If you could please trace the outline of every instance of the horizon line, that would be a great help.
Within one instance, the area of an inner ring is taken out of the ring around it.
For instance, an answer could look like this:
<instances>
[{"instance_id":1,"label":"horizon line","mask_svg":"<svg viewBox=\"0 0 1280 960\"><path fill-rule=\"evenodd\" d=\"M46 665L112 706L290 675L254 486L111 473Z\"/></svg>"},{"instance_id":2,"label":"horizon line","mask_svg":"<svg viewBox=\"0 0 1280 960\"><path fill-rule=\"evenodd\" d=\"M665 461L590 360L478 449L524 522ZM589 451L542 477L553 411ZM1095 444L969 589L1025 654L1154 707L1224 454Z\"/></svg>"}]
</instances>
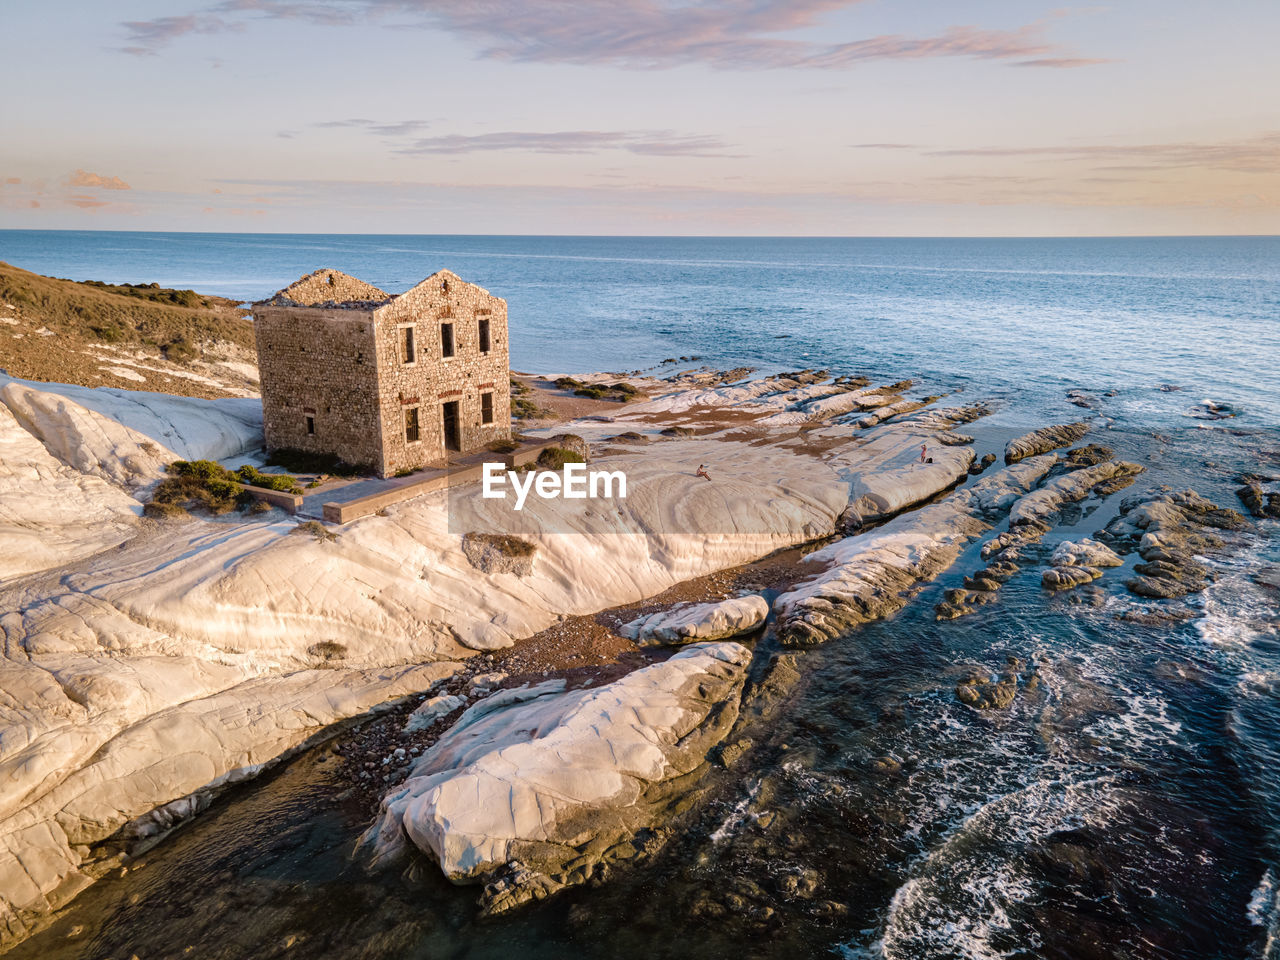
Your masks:
<instances>
[{"instance_id":1,"label":"horizon line","mask_svg":"<svg viewBox=\"0 0 1280 960\"><path fill-rule=\"evenodd\" d=\"M147 230L133 230L102 228L68 228L0 227L0 233L57 233L178 234L190 236L361 237L458 237L482 239L578 239L803 240L1015 240L1200 239L1280 239L1280 233L1204 234L1169 233L1165 234L1116 233L1112 234L933 234L903 235L869 234L694 234L620 233L598 234L558 233L454 233L274 231L216 231L151 229Z\"/></svg>"}]
</instances>

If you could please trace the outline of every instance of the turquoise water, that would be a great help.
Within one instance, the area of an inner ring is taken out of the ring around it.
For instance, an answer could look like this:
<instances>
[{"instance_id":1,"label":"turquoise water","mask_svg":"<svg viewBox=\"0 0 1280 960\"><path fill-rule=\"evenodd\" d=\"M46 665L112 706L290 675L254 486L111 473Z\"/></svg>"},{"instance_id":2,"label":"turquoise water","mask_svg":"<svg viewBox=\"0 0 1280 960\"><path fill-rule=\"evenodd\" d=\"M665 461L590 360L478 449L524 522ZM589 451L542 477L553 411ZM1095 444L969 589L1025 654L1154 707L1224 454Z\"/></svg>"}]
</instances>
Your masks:
<instances>
[{"instance_id":1,"label":"turquoise water","mask_svg":"<svg viewBox=\"0 0 1280 960\"><path fill-rule=\"evenodd\" d=\"M1280 560L1272 521L1237 538L1189 622L1152 628L1115 619L1134 602L1121 585L1125 570L1105 576L1106 603L1098 608L1046 597L1039 570L1056 542L1095 533L1125 498L1160 485L1191 487L1230 507L1240 471L1280 475L1280 239L948 240L362 237L0 232L0 258L31 270L80 279L157 282L247 299L262 297L320 265L337 267L394 292L445 266L509 299L514 366L537 371L633 370L694 353L711 366L820 367L890 379L908 377L1002 401L996 414L973 425L979 454L1026 428L1085 414L1065 401L1069 388L1091 393L1100 423L1091 438L1150 468L1131 490L1068 512L994 603L959 621L935 622L933 602L981 563L974 548L902 613L803 655L806 677L781 719L750 733L756 744L747 766L714 775L710 796L661 854L605 883L494 921L477 920L473 896L427 871L418 880L368 875L348 858L362 815L334 799L333 765L311 755L236 793L156 851L144 871L97 884L54 929L14 952L15 957L283 956L292 935L306 956L342 958L638 957L1157 958L1280 957L1280 608L1252 575ZM1044 686L1006 712L980 715L957 703L952 688L966 663L998 667L1008 654L1039 663ZM1217 422L1195 418L1204 399L1236 406L1241 416ZM787 877L817 875L814 897L790 897ZM899 775L878 774L874 761L889 755L903 763Z\"/></svg>"}]
</instances>

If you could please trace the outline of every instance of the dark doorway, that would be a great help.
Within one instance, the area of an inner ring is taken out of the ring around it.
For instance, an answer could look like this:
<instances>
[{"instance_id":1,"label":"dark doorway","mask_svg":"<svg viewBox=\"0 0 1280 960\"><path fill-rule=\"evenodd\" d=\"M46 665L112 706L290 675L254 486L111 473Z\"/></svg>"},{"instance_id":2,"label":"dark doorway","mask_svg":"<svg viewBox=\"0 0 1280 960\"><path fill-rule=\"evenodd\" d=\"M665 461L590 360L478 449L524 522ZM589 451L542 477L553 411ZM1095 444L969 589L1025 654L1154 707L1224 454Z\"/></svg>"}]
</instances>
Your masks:
<instances>
[{"instance_id":1,"label":"dark doorway","mask_svg":"<svg viewBox=\"0 0 1280 960\"><path fill-rule=\"evenodd\" d=\"M447 401L442 404L443 430L445 451L461 452L461 445L459 415L459 403L455 401Z\"/></svg>"}]
</instances>

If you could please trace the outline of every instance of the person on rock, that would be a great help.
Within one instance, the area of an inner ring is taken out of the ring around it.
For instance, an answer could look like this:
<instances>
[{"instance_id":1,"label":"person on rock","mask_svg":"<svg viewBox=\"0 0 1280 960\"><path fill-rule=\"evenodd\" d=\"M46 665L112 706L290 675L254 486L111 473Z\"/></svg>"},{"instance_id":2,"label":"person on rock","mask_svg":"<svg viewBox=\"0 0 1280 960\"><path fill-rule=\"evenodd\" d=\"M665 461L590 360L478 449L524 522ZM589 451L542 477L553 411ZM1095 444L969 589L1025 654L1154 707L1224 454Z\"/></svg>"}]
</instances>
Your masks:
<instances>
[{"instance_id":1,"label":"person on rock","mask_svg":"<svg viewBox=\"0 0 1280 960\"><path fill-rule=\"evenodd\" d=\"M696 472L695 476L700 477L709 481L711 480L710 475L706 472L704 464L700 464Z\"/></svg>"},{"instance_id":2,"label":"person on rock","mask_svg":"<svg viewBox=\"0 0 1280 960\"><path fill-rule=\"evenodd\" d=\"M921 449L920 458L920 462L922 463L926 462L927 448L927 444L922 444Z\"/></svg>"}]
</instances>

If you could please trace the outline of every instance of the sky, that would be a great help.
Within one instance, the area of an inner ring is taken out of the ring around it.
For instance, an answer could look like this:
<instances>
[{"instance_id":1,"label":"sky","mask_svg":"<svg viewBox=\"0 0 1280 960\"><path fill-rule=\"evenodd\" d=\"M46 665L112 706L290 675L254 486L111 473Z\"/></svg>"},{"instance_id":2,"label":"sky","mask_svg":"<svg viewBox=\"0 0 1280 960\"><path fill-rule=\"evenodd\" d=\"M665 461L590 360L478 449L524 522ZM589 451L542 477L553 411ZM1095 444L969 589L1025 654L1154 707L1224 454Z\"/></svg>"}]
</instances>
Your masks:
<instances>
[{"instance_id":1,"label":"sky","mask_svg":"<svg viewBox=\"0 0 1280 960\"><path fill-rule=\"evenodd\" d=\"M8 91L0 108L0 228L356 233L891 236L1065 236L1280 233L1280 4L1272 0L1130 0L1072 7L1029 0L536 0L4 0Z\"/></svg>"}]
</instances>

